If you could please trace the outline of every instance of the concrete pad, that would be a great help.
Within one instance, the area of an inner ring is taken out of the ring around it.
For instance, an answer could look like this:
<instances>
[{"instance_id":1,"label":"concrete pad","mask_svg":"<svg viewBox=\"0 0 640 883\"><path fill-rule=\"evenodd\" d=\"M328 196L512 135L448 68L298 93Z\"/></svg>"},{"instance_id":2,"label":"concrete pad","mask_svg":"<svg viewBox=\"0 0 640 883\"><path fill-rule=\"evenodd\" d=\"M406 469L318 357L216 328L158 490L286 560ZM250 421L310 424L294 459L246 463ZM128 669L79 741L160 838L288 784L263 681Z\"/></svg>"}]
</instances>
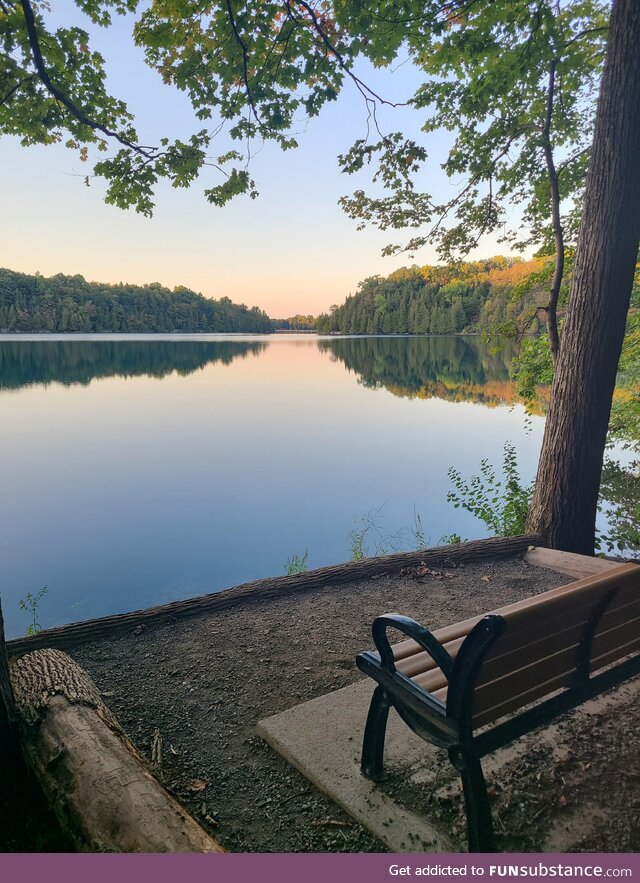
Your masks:
<instances>
[{"instance_id":1,"label":"concrete pad","mask_svg":"<svg viewBox=\"0 0 640 883\"><path fill-rule=\"evenodd\" d=\"M361 740L374 684L368 679L315 699L259 722L256 732L317 787L328 795L394 852L459 851L461 844L455 844L424 817L406 809L360 773ZM443 751L434 750L410 730L392 710L390 714L385 749L385 765L389 767L418 768L423 772L426 755L440 754L439 761L447 757ZM451 768L452 778L457 774Z\"/></svg>"},{"instance_id":2,"label":"concrete pad","mask_svg":"<svg viewBox=\"0 0 640 883\"><path fill-rule=\"evenodd\" d=\"M376 785L362 775L359 768L362 737L374 683L368 679L307 702L258 723L257 733L318 788L330 797L393 852L461 852L467 848L462 816L452 832L450 814L448 823L439 818L438 806L453 801L462 809L463 802L458 774L449 763L446 752L430 745L413 734L392 709L390 713L385 748L385 766L394 780L406 783L401 789L392 784ZM572 756L572 730L598 726L598 720L607 721L620 704L640 702L640 677L592 700L554 722L485 757L483 767L489 783L495 782L507 788L516 780L520 765L535 751L544 748L552 762L562 763ZM596 831L607 808L584 801L568 810L559 810L556 820L538 847L542 852L574 850L589 831ZM589 778L588 766L576 775Z\"/></svg>"}]
</instances>

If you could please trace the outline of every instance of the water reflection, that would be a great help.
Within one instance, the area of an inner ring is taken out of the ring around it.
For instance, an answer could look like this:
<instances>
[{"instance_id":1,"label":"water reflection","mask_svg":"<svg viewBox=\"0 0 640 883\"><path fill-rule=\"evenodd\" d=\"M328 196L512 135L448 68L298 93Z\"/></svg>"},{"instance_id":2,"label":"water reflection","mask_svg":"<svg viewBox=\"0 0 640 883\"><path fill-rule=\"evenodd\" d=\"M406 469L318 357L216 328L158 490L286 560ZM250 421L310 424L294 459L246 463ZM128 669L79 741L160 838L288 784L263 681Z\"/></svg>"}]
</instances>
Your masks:
<instances>
[{"instance_id":1,"label":"water reflection","mask_svg":"<svg viewBox=\"0 0 640 883\"><path fill-rule=\"evenodd\" d=\"M513 404L517 399L515 384L509 378L509 367L515 352L514 343L507 342L498 350L491 348L474 337L440 337L339 338L319 341L318 345L322 351L343 362L347 369L358 374L363 385L373 389L384 388L399 397L475 402L486 405Z\"/></svg>"},{"instance_id":2,"label":"water reflection","mask_svg":"<svg viewBox=\"0 0 640 883\"><path fill-rule=\"evenodd\" d=\"M154 338L132 339L0 340L0 390L17 390L25 387L55 383L66 385L86 385L96 378L148 376L160 379L174 372L186 376L211 364L230 365L235 359L263 354L270 345L286 344L288 349L310 348L315 342L320 351L358 375L361 385L373 389L384 388L400 397L474 402L487 405L512 404L517 398L514 384L509 378L509 366L515 351L513 344L507 343L499 350L492 349L475 337L442 337L369 337L320 339L272 338L268 340L206 340Z\"/></svg>"},{"instance_id":3,"label":"water reflection","mask_svg":"<svg viewBox=\"0 0 640 883\"><path fill-rule=\"evenodd\" d=\"M508 354L496 354L473 338L398 338L320 339L314 336L275 335L269 338L191 337L0 339L0 488L0 590L8 635L23 633L28 624L18 600L48 585L38 616L43 627L148 606L219 589L251 579L283 573L287 559L307 553L310 568L349 559L354 518L381 509L386 536L411 523L417 510L431 545L453 532L470 538L484 534L483 524L447 503L448 466L472 475L482 456L497 464L507 438L517 446L523 481L534 477L543 421L535 418L531 434L525 431L522 408L486 408L476 403L506 400L496 387L508 386Z\"/></svg>"},{"instance_id":4,"label":"water reflection","mask_svg":"<svg viewBox=\"0 0 640 883\"><path fill-rule=\"evenodd\" d=\"M52 340L0 340L0 389L17 390L25 387L57 383L67 386L76 384L87 385L95 378L144 376L162 378L174 372L186 376L210 364L220 363L228 366L236 359L259 354L268 345L262 341L134 339L124 340Z\"/></svg>"}]
</instances>

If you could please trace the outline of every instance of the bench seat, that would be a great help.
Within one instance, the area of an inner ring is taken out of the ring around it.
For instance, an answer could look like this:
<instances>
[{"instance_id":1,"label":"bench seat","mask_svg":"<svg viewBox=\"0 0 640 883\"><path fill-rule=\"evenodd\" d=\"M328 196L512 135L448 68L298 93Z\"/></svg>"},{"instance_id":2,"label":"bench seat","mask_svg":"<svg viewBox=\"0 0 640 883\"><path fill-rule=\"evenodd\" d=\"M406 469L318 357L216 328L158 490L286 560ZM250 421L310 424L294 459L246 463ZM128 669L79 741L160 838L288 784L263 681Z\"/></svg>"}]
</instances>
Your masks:
<instances>
[{"instance_id":1,"label":"bench seat","mask_svg":"<svg viewBox=\"0 0 640 883\"><path fill-rule=\"evenodd\" d=\"M382 774L385 729L388 710L391 706L421 738L446 748L452 763L461 771L469 824L470 848L483 852L494 848L493 834L480 757L640 671L640 566L623 564L431 633L415 621L394 613L376 619L372 630L377 652L363 652L357 658L358 667L377 681L366 726L362 759L362 772L374 779ZM387 632L396 629L409 638L391 647Z\"/></svg>"}]
</instances>

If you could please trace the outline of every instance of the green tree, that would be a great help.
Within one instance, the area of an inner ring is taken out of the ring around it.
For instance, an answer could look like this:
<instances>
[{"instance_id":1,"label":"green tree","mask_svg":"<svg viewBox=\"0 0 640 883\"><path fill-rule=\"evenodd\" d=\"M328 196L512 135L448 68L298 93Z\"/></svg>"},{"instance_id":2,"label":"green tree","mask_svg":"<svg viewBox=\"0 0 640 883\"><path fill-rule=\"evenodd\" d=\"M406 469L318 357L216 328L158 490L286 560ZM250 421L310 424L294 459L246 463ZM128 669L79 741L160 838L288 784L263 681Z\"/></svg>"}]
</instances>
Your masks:
<instances>
[{"instance_id":1,"label":"green tree","mask_svg":"<svg viewBox=\"0 0 640 883\"><path fill-rule=\"evenodd\" d=\"M640 239L640 21L640 4L635 0L615 0L606 62L599 98L593 145L562 346L554 375L552 391L528 525L545 536L554 547L585 553L593 553L596 509L616 374L625 332Z\"/></svg>"},{"instance_id":2,"label":"green tree","mask_svg":"<svg viewBox=\"0 0 640 883\"><path fill-rule=\"evenodd\" d=\"M0 331L59 331L110 332L223 331L270 332L275 325L260 308L234 304L227 298L216 301L182 287L170 291L157 284L147 286L119 285L104 285L86 282L81 276L69 277L60 274L50 279L0 269Z\"/></svg>"}]
</instances>

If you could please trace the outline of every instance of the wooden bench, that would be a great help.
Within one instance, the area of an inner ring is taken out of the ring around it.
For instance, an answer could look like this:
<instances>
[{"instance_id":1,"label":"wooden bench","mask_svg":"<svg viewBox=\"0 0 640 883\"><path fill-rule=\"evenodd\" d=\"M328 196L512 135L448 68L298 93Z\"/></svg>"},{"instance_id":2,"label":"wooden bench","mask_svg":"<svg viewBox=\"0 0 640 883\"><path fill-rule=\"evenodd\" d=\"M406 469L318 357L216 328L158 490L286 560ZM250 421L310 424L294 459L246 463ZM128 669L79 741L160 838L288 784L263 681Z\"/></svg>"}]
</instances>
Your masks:
<instances>
[{"instance_id":1,"label":"wooden bench","mask_svg":"<svg viewBox=\"0 0 640 883\"><path fill-rule=\"evenodd\" d=\"M365 728L361 764L363 773L374 780L382 777L385 733L389 708L393 706L408 726L423 739L448 750L449 758L461 775L466 808L470 851L496 851L490 809L480 758L577 705L640 672L640 566L623 564L477 617L453 625L432 633L410 618L394 614L377 617L371 629L377 652L362 652L357 658L358 667L377 681ZM395 629L410 638L392 647L386 631Z\"/></svg>"}]
</instances>

